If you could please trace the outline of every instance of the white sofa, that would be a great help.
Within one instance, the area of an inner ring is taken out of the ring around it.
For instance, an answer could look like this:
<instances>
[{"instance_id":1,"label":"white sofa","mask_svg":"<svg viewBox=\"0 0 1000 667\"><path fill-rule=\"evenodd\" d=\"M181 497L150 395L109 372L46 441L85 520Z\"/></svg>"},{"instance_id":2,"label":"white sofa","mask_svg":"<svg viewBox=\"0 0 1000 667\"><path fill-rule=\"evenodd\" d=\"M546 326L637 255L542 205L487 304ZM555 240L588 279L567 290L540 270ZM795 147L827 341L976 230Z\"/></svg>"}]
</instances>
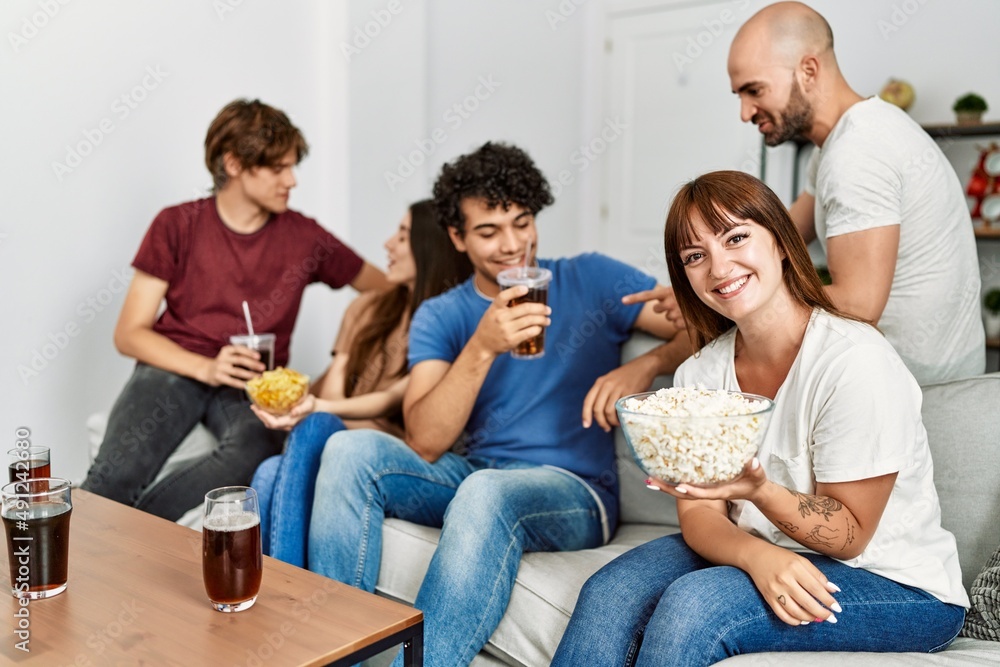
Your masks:
<instances>
[{"instance_id":1,"label":"white sofa","mask_svg":"<svg viewBox=\"0 0 1000 667\"><path fill-rule=\"evenodd\" d=\"M615 434L621 489L621 523L611 543L600 548L575 552L526 554L522 561L508 610L495 633L472 665L514 665L539 666L548 665L568 622L580 589L589 576L615 557L641 543L679 530L675 503L669 496L648 491L620 433ZM976 378L924 387L923 415L935 461L935 479L941 500L944 525L956 535L965 584L967 589L1000 542L1000 372ZM719 663L731 667L816 665L889 667L896 665L956 666L1000 664L1000 643L959 638L945 651L937 654L777 653L738 656ZM380 594L412 604L436 545L439 531L397 519L388 519L383 530L384 547L377 589ZM629 358L649 342L631 342L624 357Z\"/></svg>"}]
</instances>

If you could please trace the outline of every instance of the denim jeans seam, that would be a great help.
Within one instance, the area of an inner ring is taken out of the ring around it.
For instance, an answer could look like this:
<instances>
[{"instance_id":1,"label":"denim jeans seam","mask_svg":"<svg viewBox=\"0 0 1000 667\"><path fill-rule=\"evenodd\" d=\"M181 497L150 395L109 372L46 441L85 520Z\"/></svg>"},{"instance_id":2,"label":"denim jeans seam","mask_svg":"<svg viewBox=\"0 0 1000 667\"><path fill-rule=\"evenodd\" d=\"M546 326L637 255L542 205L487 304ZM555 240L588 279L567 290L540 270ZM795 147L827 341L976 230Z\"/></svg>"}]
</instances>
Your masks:
<instances>
[{"instance_id":1,"label":"denim jeans seam","mask_svg":"<svg viewBox=\"0 0 1000 667\"><path fill-rule=\"evenodd\" d=\"M511 539L500 563L500 573L504 570L503 566L509 558L514 545L517 541L515 535L519 526L528 519L544 516L576 514L580 513L591 514L590 510L583 508L540 512L520 517L511 528L508 533ZM483 612L478 626L471 636L468 644L462 652L462 656L468 656L467 663L478 651L474 645L476 637L482 629L488 614ZM489 600L484 607L484 612L489 610L497 597L497 589L501 579L500 575L495 579Z\"/></svg>"},{"instance_id":2,"label":"denim jeans seam","mask_svg":"<svg viewBox=\"0 0 1000 667\"><path fill-rule=\"evenodd\" d=\"M355 581L352 585L358 588L362 588L363 576L367 556L371 527L372 506L377 485L383 478L393 475L403 475L417 478L430 483L457 489L458 485L452 486L436 479L430 479L412 471L400 469L385 469L373 474L367 486L365 509L362 515L362 534L358 561L355 573Z\"/></svg>"},{"instance_id":3,"label":"denim jeans seam","mask_svg":"<svg viewBox=\"0 0 1000 667\"><path fill-rule=\"evenodd\" d=\"M273 484L274 490L271 503L270 530L270 541L272 554L275 550L275 546L279 540L277 539L279 534L278 526L279 521L275 519L281 516L280 509L284 486L282 482L283 478L284 467L279 463Z\"/></svg>"}]
</instances>

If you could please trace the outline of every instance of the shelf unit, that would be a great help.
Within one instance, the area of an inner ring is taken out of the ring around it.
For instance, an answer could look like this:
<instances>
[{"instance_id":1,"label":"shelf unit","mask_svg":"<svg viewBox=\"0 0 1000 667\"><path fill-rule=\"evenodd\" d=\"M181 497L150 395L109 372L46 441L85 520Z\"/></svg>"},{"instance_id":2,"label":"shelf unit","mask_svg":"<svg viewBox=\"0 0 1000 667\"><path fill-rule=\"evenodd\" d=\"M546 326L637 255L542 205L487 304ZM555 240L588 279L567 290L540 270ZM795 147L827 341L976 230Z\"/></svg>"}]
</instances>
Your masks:
<instances>
[{"instance_id":1,"label":"shelf unit","mask_svg":"<svg viewBox=\"0 0 1000 667\"><path fill-rule=\"evenodd\" d=\"M1000 136L1000 122L993 122L974 125L922 125L923 129L933 138L960 138L990 136Z\"/></svg>"}]
</instances>

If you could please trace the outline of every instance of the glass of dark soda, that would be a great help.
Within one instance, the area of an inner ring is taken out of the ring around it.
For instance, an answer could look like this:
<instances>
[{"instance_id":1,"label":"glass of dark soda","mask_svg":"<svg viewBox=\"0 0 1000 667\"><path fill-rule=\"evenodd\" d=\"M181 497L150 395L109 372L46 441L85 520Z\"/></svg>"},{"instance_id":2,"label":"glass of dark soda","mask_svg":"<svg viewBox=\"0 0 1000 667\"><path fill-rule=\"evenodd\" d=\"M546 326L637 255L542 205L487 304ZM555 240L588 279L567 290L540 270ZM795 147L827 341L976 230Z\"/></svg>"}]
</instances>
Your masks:
<instances>
[{"instance_id":1,"label":"glass of dark soda","mask_svg":"<svg viewBox=\"0 0 1000 667\"><path fill-rule=\"evenodd\" d=\"M70 520L72 509L70 480L49 477L12 482L2 487L0 494L2 501L2 518L6 534L12 596L19 598L39 599L59 595L67 586Z\"/></svg>"},{"instance_id":2,"label":"glass of dark soda","mask_svg":"<svg viewBox=\"0 0 1000 667\"><path fill-rule=\"evenodd\" d=\"M256 493L251 487L231 486L212 490L205 495L203 531L203 578L208 597L215 609L222 612L236 612L248 609L255 603L262 580L263 559L261 543L259 507Z\"/></svg>"},{"instance_id":3,"label":"glass of dark soda","mask_svg":"<svg viewBox=\"0 0 1000 667\"><path fill-rule=\"evenodd\" d=\"M48 447L36 446L14 448L8 451L8 460L9 482L24 481L30 479L51 477L50 456L50 451Z\"/></svg>"}]
</instances>

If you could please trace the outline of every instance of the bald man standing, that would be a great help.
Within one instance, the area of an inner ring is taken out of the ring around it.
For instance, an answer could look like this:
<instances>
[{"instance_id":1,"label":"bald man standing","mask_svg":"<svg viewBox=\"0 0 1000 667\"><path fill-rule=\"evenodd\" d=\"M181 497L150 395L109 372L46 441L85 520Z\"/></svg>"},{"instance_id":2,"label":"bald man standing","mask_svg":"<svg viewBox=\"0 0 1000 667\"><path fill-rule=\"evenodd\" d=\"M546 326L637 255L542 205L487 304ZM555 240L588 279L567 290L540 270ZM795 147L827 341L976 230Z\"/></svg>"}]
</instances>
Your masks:
<instances>
[{"instance_id":1,"label":"bald man standing","mask_svg":"<svg viewBox=\"0 0 1000 667\"><path fill-rule=\"evenodd\" d=\"M839 308L877 324L921 384L981 374L985 369L985 337L979 307L981 285L975 242L969 212L959 179L938 146L906 113L876 97L864 99L849 86L837 65L830 26L820 14L799 2L782 2L763 8L740 28L730 48L728 68L732 89L740 98L742 121L756 123L767 145L775 146L798 136L807 139L817 146L808 165L805 191L789 209L792 217L807 243L817 237L825 250L832 281L827 293Z\"/></svg>"}]
</instances>

